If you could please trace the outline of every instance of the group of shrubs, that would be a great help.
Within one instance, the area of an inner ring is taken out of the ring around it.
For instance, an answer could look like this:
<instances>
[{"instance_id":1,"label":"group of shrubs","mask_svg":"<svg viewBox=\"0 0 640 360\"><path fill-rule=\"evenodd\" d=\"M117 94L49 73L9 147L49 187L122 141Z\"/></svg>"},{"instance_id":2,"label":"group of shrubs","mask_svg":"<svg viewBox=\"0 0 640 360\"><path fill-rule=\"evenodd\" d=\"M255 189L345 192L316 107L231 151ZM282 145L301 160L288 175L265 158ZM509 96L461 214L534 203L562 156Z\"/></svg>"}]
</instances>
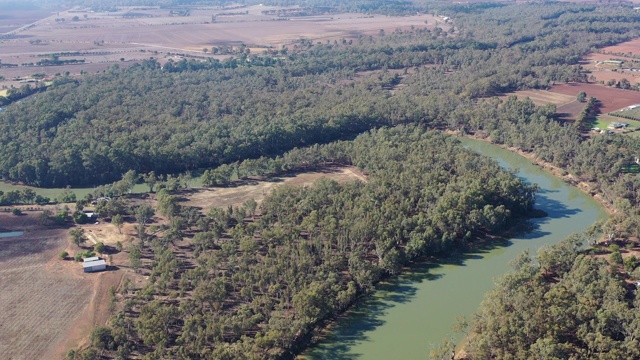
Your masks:
<instances>
[{"instance_id":1,"label":"group of shrubs","mask_svg":"<svg viewBox=\"0 0 640 360\"><path fill-rule=\"evenodd\" d=\"M86 250L77 254L73 258L73 260L79 262L83 261L84 258L93 257L97 254L105 254L107 251L106 247L103 242L99 242L93 246L93 250ZM60 260L67 260L70 255L67 251L62 251L59 255ZM119 241L116 244L116 250L121 251L122 249L122 245Z\"/></svg>"}]
</instances>

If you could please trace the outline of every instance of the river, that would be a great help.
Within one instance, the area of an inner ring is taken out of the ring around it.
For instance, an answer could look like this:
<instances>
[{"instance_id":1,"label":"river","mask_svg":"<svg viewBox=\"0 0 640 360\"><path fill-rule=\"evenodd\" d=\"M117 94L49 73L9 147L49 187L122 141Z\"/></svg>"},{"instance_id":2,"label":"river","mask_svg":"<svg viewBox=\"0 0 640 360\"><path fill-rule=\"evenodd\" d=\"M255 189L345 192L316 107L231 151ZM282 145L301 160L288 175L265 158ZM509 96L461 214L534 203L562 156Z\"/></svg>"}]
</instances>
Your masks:
<instances>
[{"instance_id":1,"label":"river","mask_svg":"<svg viewBox=\"0 0 640 360\"><path fill-rule=\"evenodd\" d=\"M511 239L500 246L482 249L447 259L435 264L422 264L389 283L382 284L373 296L359 304L343 319L339 320L325 338L306 352L301 358L310 359L428 359L431 347L439 345L443 339L450 339L457 343L463 336L452 331L457 318L463 316L469 319L483 299L483 295L493 287L494 280L509 270L509 262L528 248L533 255L542 245L555 243L573 233L584 230L596 221L606 217L606 212L591 197L532 164L525 158L512 152L482 141L461 138L463 145L486 156L496 159L503 167L519 169L518 175L530 183L537 183L541 189L537 196L536 208L546 211L549 216L545 218L533 219L534 229L520 237Z\"/></svg>"}]
</instances>

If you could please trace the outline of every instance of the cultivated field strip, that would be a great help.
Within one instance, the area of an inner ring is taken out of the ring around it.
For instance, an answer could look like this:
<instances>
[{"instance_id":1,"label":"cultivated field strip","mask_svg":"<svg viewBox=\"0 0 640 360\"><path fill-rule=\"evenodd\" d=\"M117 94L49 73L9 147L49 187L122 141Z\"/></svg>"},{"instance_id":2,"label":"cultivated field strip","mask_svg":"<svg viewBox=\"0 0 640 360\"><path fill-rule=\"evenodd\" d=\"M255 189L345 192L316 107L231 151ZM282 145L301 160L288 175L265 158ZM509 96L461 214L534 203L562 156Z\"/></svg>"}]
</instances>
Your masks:
<instances>
[{"instance_id":1,"label":"cultivated field strip","mask_svg":"<svg viewBox=\"0 0 640 360\"><path fill-rule=\"evenodd\" d=\"M55 236L46 236L46 232L40 231L0 242L0 329L0 352L2 360L22 360L43 359L48 349L62 338L77 316L88 303L93 288L88 280L73 275L66 266L75 264L66 264L56 258L57 253L65 247L65 240Z\"/></svg>"},{"instance_id":2,"label":"cultivated field strip","mask_svg":"<svg viewBox=\"0 0 640 360\"><path fill-rule=\"evenodd\" d=\"M533 103L539 106L543 106L549 104L561 105L569 103L576 100L576 96L561 94L543 90L526 90L522 91L517 91L511 94L518 96L519 99L523 99L527 97L531 99Z\"/></svg>"}]
</instances>

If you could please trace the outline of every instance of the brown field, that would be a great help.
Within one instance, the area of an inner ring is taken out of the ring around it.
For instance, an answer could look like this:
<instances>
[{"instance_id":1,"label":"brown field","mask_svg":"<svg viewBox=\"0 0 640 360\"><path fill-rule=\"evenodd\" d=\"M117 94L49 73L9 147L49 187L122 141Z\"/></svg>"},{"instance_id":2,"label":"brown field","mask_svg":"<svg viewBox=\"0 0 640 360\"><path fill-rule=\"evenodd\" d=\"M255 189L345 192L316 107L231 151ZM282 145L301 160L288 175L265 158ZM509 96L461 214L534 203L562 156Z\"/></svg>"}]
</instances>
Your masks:
<instances>
[{"instance_id":1,"label":"brown field","mask_svg":"<svg viewBox=\"0 0 640 360\"><path fill-rule=\"evenodd\" d=\"M111 271L94 274L84 274L79 263L59 260L58 255L63 249L72 254L81 249L68 243L67 229L39 225L34 213L21 216L14 216L7 213L0 213L0 228L4 231L25 231L23 236L8 238L0 238L0 282L2 289L0 296L0 351L3 359L11 360L52 359L62 358L71 347L75 347L85 341L93 326L105 323L109 313L107 307L108 288L112 286L117 287L124 271L117 271L117 267L111 267Z\"/></svg>"},{"instance_id":2,"label":"brown field","mask_svg":"<svg viewBox=\"0 0 640 360\"><path fill-rule=\"evenodd\" d=\"M636 39L615 45L606 47L602 49L606 53L621 53L625 54L629 56L634 55L640 55L640 38L636 38Z\"/></svg>"},{"instance_id":3,"label":"brown field","mask_svg":"<svg viewBox=\"0 0 640 360\"><path fill-rule=\"evenodd\" d=\"M291 176L268 179L263 181L257 180L249 180L240 185L234 187L220 188L202 188L194 189L193 193L185 197L189 199L181 204L200 208L203 213L207 213L212 207L223 208L242 205L246 201L252 198L260 203L269 192L276 186L282 184L298 186L307 186L312 184L319 178L324 177L332 179L339 182L346 182L356 180L366 180L365 176L360 173L356 168L350 167L340 167L336 168L330 168L320 171L296 174Z\"/></svg>"},{"instance_id":4,"label":"brown field","mask_svg":"<svg viewBox=\"0 0 640 360\"><path fill-rule=\"evenodd\" d=\"M61 56L60 60L83 59L86 64L45 67L0 68L0 74L7 78L1 85L20 85L10 79L41 73L51 75L68 71L75 75L82 70L90 72L100 71L114 64L121 64L155 58L162 62L179 54L201 58L221 56L203 52L204 48L246 45L255 53L273 47L289 46L302 38L316 42L332 41L342 39L356 39L361 35L377 35L382 30L389 32L414 28L434 28L437 20L440 26L446 30L451 26L440 19L427 14L399 17L342 13L315 16L283 17L264 15L261 11L282 9L268 6L252 6L224 10L217 7L191 9L190 16L170 16L169 10L156 8L121 8L118 12L101 13L74 11L42 14L44 18L28 23L36 25L31 27L25 26L0 32L6 38L0 38L0 62L10 64L23 64L35 62L47 58L47 54L65 52L79 52L79 54ZM9 11L5 16L18 16ZM215 22L211 21L215 14Z\"/></svg>"},{"instance_id":5,"label":"brown field","mask_svg":"<svg viewBox=\"0 0 640 360\"><path fill-rule=\"evenodd\" d=\"M516 91L507 95L516 95L520 99L530 98L535 105L539 106L543 106L549 104L554 104L558 106L564 105L572 102L576 101L576 96L567 95L558 93L554 93L549 91L543 90L524 90L520 91ZM506 98L506 96L500 98Z\"/></svg>"},{"instance_id":6,"label":"brown field","mask_svg":"<svg viewBox=\"0 0 640 360\"><path fill-rule=\"evenodd\" d=\"M53 13L50 11L38 9L14 10L9 10L5 8L0 3L0 33L4 33L9 32L47 17Z\"/></svg>"},{"instance_id":7,"label":"brown field","mask_svg":"<svg viewBox=\"0 0 640 360\"><path fill-rule=\"evenodd\" d=\"M601 81L605 83L611 79L618 81L625 78L633 84L640 81L640 59L635 59L625 56L613 55L606 53L589 53L581 63L584 69L588 70L590 74L595 77L596 83ZM625 61L625 64L618 66L614 66L603 64L602 62L607 60L620 60ZM609 52L612 47L607 47L602 50Z\"/></svg>"},{"instance_id":8,"label":"brown field","mask_svg":"<svg viewBox=\"0 0 640 360\"><path fill-rule=\"evenodd\" d=\"M3 310L0 314L0 351L5 359L42 359L64 336L64 330L73 326L83 308L90 302L92 285L91 281L85 278L61 261L54 261L58 253L67 247L66 229L53 229L40 227L33 216L23 216L17 217L6 214L0 214L0 223L5 230L15 231L24 230L24 236L9 238L0 238L0 281L2 288L0 295L0 306Z\"/></svg>"},{"instance_id":9,"label":"brown field","mask_svg":"<svg viewBox=\"0 0 640 360\"><path fill-rule=\"evenodd\" d=\"M637 104L640 100L640 93L635 91L618 89L596 84L571 83L569 84L554 85L550 91L554 93L575 96L581 91L585 91L588 97L594 97L603 103L600 111L603 113L611 112L633 104Z\"/></svg>"},{"instance_id":10,"label":"brown field","mask_svg":"<svg viewBox=\"0 0 640 360\"><path fill-rule=\"evenodd\" d=\"M575 119L580 112L584 109L586 103L577 102L579 101L575 100L571 102L557 107L556 111L558 114L562 114L568 119Z\"/></svg>"}]
</instances>

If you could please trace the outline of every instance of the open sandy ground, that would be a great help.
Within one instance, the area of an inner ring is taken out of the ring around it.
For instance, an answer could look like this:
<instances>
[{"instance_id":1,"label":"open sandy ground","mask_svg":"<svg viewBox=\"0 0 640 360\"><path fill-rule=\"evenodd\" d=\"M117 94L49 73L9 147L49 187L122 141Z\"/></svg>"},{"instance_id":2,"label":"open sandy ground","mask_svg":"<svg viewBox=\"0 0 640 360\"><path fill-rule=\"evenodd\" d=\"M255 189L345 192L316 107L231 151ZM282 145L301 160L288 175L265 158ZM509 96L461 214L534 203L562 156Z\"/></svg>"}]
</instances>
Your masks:
<instances>
[{"instance_id":1,"label":"open sandy ground","mask_svg":"<svg viewBox=\"0 0 640 360\"><path fill-rule=\"evenodd\" d=\"M223 208L230 206L239 206L251 198L260 203L269 192L275 187L282 184L298 186L307 186L311 185L320 178L324 177L329 178L342 183L355 180L366 181L365 176L357 169L353 167L336 167L316 171L280 177L264 180L255 180L251 179L240 183L236 186L229 187L203 188L199 188L193 189L193 193L187 196L187 201L181 203L184 205L193 206L201 209L202 213L207 213L212 207Z\"/></svg>"}]
</instances>

